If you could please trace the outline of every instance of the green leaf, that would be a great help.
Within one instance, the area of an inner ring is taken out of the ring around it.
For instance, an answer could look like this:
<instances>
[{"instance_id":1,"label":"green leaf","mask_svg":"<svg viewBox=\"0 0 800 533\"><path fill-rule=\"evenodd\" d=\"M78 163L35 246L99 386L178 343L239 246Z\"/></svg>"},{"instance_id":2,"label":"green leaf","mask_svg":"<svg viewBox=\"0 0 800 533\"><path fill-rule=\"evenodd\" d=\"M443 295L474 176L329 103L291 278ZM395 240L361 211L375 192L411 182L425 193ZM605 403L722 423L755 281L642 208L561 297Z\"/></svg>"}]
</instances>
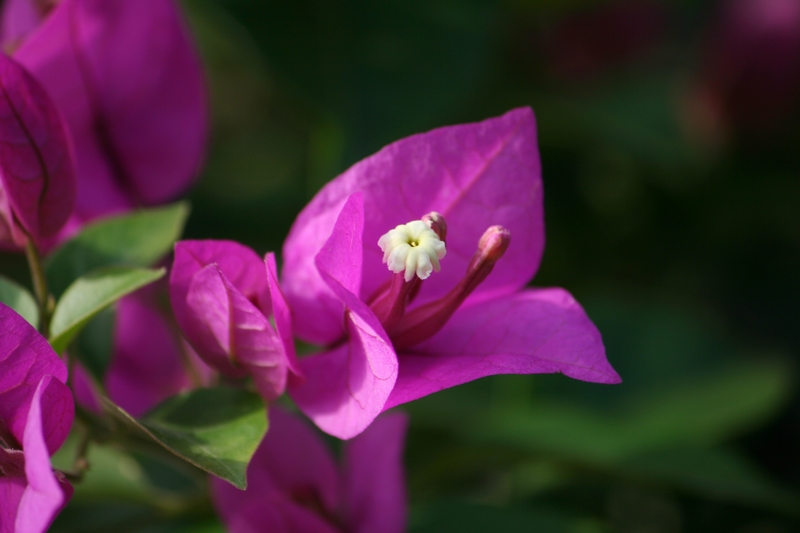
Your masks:
<instances>
[{"instance_id":1,"label":"green leaf","mask_svg":"<svg viewBox=\"0 0 800 533\"><path fill-rule=\"evenodd\" d=\"M10 307L36 328L38 328L39 322L39 318L38 307L34 298L28 290L4 276L0 275L0 301Z\"/></svg>"},{"instance_id":2,"label":"green leaf","mask_svg":"<svg viewBox=\"0 0 800 533\"><path fill-rule=\"evenodd\" d=\"M793 370L785 361L764 359L749 361L730 361L728 366L714 375L698 377L674 384L668 391L658 394L639 404L638 409L628 420L630 441L639 448L646 449L677 445L712 445L753 429L763 424L781 408L791 396L793 381Z\"/></svg>"},{"instance_id":3,"label":"green leaf","mask_svg":"<svg viewBox=\"0 0 800 533\"><path fill-rule=\"evenodd\" d=\"M103 406L108 413L135 433L158 444L179 457L205 471L228 481L243 491L246 487L246 468L267 430L267 417L264 402L257 394L239 389L220 387L211 389L199 389L178 395L165 401L138 421L107 399L103 399Z\"/></svg>"},{"instance_id":4,"label":"green leaf","mask_svg":"<svg viewBox=\"0 0 800 533\"><path fill-rule=\"evenodd\" d=\"M51 324L50 342L56 352L61 353L88 322L102 310L124 296L162 277L166 270L162 268L157 270L120 267L108 267L90 273L77 279L70 285L56 305Z\"/></svg>"},{"instance_id":5,"label":"green leaf","mask_svg":"<svg viewBox=\"0 0 800 533\"><path fill-rule=\"evenodd\" d=\"M79 234L65 243L52 253L46 263L46 273L50 289L56 297L60 296L75 279L97 268L114 265L122 265L132 267L149 267L171 250L174 243L181 235L190 210L187 202L181 202L169 206L151 209L144 209L120 216L110 217L86 226Z\"/></svg>"},{"instance_id":6,"label":"green leaf","mask_svg":"<svg viewBox=\"0 0 800 533\"><path fill-rule=\"evenodd\" d=\"M629 472L638 479L648 478L662 483L666 482L678 487L685 491L719 500L758 505L779 511L797 515L800 508L800 494L786 489L778 485L740 454L724 450L674 449L640 455L625 461L622 469Z\"/></svg>"},{"instance_id":7,"label":"green leaf","mask_svg":"<svg viewBox=\"0 0 800 533\"><path fill-rule=\"evenodd\" d=\"M786 364L780 361L761 360L740 362L715 374L675 381L668 389L634 395L623 409L594 410L562 402L539 402L533 406L506 406L486 407L477 402L473 405L465 395L452 394L452 401L447 401L447 395L442 395L434 401L420 403L412 412L417 422L452 428L458 434L482 441L531 450L601 467L608 467L629 456L674 447L701 447L713 445L756 427L783 406L791 393L792 373ZM452 417L457 410L472 413L470 418Z\"/></svg>"}]
</instances>

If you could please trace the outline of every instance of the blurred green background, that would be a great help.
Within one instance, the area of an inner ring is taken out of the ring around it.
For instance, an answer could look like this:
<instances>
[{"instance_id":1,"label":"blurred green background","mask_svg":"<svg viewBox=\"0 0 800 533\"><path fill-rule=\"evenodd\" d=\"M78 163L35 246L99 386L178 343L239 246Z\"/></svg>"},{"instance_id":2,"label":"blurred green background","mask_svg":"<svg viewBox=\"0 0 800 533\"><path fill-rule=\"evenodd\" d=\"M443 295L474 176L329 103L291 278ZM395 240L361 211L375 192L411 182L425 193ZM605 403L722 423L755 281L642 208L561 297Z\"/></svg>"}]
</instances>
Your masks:
<instances>
[{"instance_id":1,"label":"blurred green background","mask_svg":"<svg viewBox=\"0 0 800 533\"><path fill-rule=\"evenodd\" d=\"M205 172L189 196L193 207L186 237L238 239L259 251L278 250L296 214L323 184L360 159L398 138L444 125L481 120L520 106L531 106L537 115L545 192L547 249L534 285L567 287L583 305L603 334L609 359L624 379L622 386L599 386L556 376L501 376L488 378L414 402L406 456L411 532L701 532L776 533L800 531L800 403L795 365L800 351L800 131L798 117L800 58L800 0L753 0L749 2L549 0L183 0L183 5L207 66L213 105L213 136ZM86 495L67 509L56 527L77 531L221 531L203 503L184 516L132 506L106 507L105 516Z\"/></svg>"}]
</instances>

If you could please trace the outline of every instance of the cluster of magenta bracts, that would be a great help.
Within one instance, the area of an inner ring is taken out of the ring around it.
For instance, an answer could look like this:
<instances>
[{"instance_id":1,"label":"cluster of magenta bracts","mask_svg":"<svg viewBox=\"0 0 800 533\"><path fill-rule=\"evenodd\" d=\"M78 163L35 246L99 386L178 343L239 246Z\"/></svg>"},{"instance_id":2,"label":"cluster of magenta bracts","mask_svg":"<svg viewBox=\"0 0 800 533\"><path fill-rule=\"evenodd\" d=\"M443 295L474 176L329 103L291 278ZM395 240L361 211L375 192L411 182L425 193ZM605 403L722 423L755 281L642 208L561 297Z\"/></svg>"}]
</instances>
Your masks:
<instances>
[{"instance_id":1,"label":"cluster of magenta bracts","mask_svg":"<svg viewBox=\"0 0 800 533\"><path fill-rule=\"evenodd\" d=\"M200 61L173 0L60 0L8 0L0 8L0 39L5 53L0 56L0 244L6 249L27 248L29 252L46 252L95 218L174 200L194 181L205 151L208 126L206 91ZM0 532L44 532L72 494L70 483L50 466L50 456L62 445L72 425L74 413L73 394L67 386L67 366L33 327L5 305L0 308ZM120 322L142 321L136 298L120 302Z\"/></svg>"},{"instance_id":2,"label":"cluster of magenta bracts","mask_svg":"<svg viewBox=\"0 0 800 533\"><path fill-rule=\"evenodd\" d=\"M362 161L325 186L299 215L284 243L280 276L273 252L261 259L253 250L232 241L185 241L177 243L170 278L170 299L179 327L196 352L214 371L234 379L249 379L268 402L287 392L299 409L324 431L365 450L360 460L354 454L345 477L386 497L378 502L366 488L356 496L333 481L335 468L323 475L302 468L297 476L316 476L304 486L285 471L300 451L292 449L300 434L285 442L273 426L247 472L260 488L248 487L246 499L239 499L223 481L214 484L217 507L232 531L289 524L296 531L402 531L402 485L397 467L400 425L378 415L398 405L485 376L502 373L532 374L557 372L586 381L617 384L619 377L607 361L599 332L573 298L561 288L526 289L537 268L544 249L542 190L534 118L530 109L518 109L480 123L448 127L400 140ZM394 468L378 482L361 463L377 457L364 442L380 442L392 455L380 468ZM297 487L313 487L314 505L301 505ZM319 348L299 358L294 351L294 338ZM348 518L353 504L369 517L369 527ZM280 504L264 506L263 494L272 494ZM281 414L278 424L300 424Z\"/></svg>"},{"instance_id":3,"label":"cluster of magenta bracts","mask_svg":"<svg viewBox=\"0 0 800 533\"><path fill-rule=\"evenodd\" d=\"M283 246L283 271L279 281L273 253L262 260L252 250L230 241L187 241L178 243L170 280L172 305L182 331L203 360L219 372L234 377L250 375L264 398L271 401L286 389L299 408L324 431L345 440L360 434L381 412L419 397L490 374L559 372L581 380L611 383L620 379L607 363L599 334L571 295L560 289L526 289L543 253L542 191L533 114L526 108L481 123L447 127L399 141L362 161L323 188L299 216ZM433 231L447 246L421 276L416 261L404 271L402 260L393 274L391 251L380 249L392 239L381 235L410 221ZM297 359L291 337L322 347L316 353Z\"/></svg>"},{"instance_id":4,"label":"cluster of magenta bracts","mask_svg":"<svg viewBox=\"0 0 800 533\"><path fill-rule=\"evenodd\" d=\"M606 359L600 335L576 301L563 289L526 289L537 269L544 249L543 195L534 117L530 109L518 109L485 122L443 128L398 141L352 167L321 190L298 217L284 244L280 274L274 253L262 259L251 249L231 241L185 241L177 243L168 287L175 319L191 348L181 346L146 291L118 302L113 360L103 385L110 398L135 416L190 385L178 353L194 350L202 360L195 363L206 381L250 382L268 403L287 392L299 409L323 431L348 441L341 471L309 427L286 413L270 409L270 429L248 469L249 486L244 496L223 481L213 483L213 495L218 511L231 531L267 530L387 532L403 530L405 509L401 454L406 422L402 415L377 416L394 406L491 374L561 373L577 379L606 383L620 381ZM64 0L57 2L14 0L3 3L0 31L7 55L0 57L0 234L4 246L45 251L97 217L172 200L191 185L204 153L207 131L205 88L199 61L172 0ZM0 532L44 532L73 490L61 474L52 470L49 459L67 437L74 414L73 396L90 409L94 393L76 365L68 389L66 365L32 326L4 305L0 310ZM295 352L295 339L320 348L299 358Z\"/></svg>"},{"instance_id":5,"label":"cluster of magenta bracts","mask_svg":"<svg viewBox=\"0 0 800 533\"><path fill-rule=\"evenodd\" d=\"M8 235L18 246L28 237L45 248L79 228L83 223L100 216L175 199L192 183L203 158L207 133L207 105L201 64L173 2L164 0L126 1L110 4L101 0L65 0L58 2L16 0L3 3L0 40L9 56L2 57L2 182L5 202L0 206Z\"/></svg>"}]
</instances>

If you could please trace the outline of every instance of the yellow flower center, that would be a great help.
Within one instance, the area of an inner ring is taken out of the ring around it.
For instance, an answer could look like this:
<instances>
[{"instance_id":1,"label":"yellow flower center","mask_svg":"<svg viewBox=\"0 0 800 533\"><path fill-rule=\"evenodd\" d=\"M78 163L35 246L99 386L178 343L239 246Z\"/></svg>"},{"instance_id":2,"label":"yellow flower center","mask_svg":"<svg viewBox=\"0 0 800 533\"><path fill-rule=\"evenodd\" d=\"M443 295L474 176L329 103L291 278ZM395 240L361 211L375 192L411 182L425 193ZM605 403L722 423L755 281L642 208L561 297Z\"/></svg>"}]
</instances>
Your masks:
<instances>
[{"instance_id":1,"label":"yellow flower center","mask_svg":"<svg viewBox=\"0 0 800 533\"><path fill-rule=\"evenodd\" d=\"M433 230L423 220L416 220L405 224L399 225L385 234L379 239L378 244L384 253L383 261L393 273L404 272L404 280L408 283L415 275L422 279L427 279L433 271L440 271L440 261L446 254L445 244Z\"/></svg>"}]
</instances>

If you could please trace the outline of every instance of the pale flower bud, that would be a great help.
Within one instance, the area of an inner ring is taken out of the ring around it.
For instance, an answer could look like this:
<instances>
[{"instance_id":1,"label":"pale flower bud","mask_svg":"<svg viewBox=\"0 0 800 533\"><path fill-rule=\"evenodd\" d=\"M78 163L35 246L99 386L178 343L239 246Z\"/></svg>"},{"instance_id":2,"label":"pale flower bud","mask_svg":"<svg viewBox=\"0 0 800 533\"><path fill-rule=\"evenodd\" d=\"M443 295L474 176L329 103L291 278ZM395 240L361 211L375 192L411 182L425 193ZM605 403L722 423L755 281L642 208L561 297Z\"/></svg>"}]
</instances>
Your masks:
<instances>
[{"instance_id":1,"label":"pale flower bud","mask_svg":"<svg viewBox=\"0 0 800 533\"><path fill-rule=\"evenodd\" d=\"M468 277L474 269L483 267L491 269L498 260L503 256L509 245L511 236L510 231L498 224L487 229L481 237L478 244L478 248L476 252L473 256L468 267Z\"/></svg>"}]
</instances>

